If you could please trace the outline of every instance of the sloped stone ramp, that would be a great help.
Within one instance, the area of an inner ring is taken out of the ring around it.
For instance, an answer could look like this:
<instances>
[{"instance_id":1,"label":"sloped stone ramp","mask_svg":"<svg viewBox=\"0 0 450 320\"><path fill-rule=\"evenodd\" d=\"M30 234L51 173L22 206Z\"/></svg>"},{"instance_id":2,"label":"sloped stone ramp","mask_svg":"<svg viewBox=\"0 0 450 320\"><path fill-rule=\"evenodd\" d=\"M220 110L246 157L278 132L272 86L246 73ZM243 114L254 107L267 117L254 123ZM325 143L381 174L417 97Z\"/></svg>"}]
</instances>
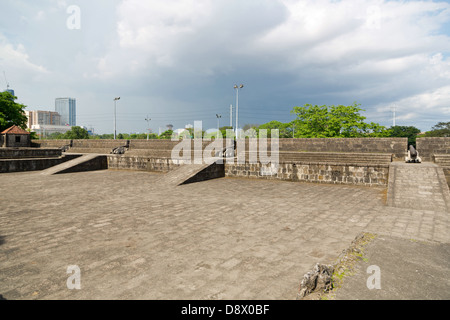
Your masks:
<instances>
[{"instance_id":1,"label":"sloped stone ramp","mask_svg":"<svg viewBox=\"0 0 450 320\"><path fill-rule=\"evenodd\" d=\"M101 170L108 169L107 159L105 155L93 154L86 154L88 155L83 155L74 159L55 166L49 168L42 171L41 174L46 175L59 174L63 173L78 172L88 171Z\"/></svg>"},{"instance_id":2,"label":"sloped stone ramp","mask_svg":"<svg viewBox=\"0 0 450 320\"><path fill-rule=\"evenodd\" d=\"M213 163L191 164L182 164L177 168L167 173L158 179L158 183L167 186L177 186L190 183L213 179L226 176L225 175L224 165L220 158L216 158Z\"/></svg>"},{"instance_id":3,"label":"sloped stone ramp","mask_svg":"<svg viewBox=\"0 0 450 320\"><path fill-rule=\"evenodd\" d=\"M421 210L445 211L450 212L450 193L443 170L440 166L430 162L416 163L391 162L389 170L389 179L387 201L388 206Z\"/></svg>"}]
</instances>

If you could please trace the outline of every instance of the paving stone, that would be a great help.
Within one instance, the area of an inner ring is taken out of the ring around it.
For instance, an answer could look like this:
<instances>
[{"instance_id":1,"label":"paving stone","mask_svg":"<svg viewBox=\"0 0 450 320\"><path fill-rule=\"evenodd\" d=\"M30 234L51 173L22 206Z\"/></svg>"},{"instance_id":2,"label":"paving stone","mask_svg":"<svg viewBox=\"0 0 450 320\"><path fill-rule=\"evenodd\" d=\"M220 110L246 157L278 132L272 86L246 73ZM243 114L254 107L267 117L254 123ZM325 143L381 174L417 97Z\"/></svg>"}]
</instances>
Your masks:
<instances>
[{"instance_id":1,"label":"paving stone","mask_svg":"<svg viewBox=\"0 0 450 320\"><path fill-rule=\"evenodd\" d=\"M7 299L295 299L300 281L316 262L331 263L361 231L368 231L449 243L448 212L434 208L420 209L403 208L386 206L383 199L384 187L361 187L233 178L223 178L173 187L160 182L161 175L144 172L106 170L46 176L36 173L13 173L0 175L0 240L0 293ZM79 265L81 272L81 290L69 290L66 285L68 265Z\"/></svg>"}]
</instances>

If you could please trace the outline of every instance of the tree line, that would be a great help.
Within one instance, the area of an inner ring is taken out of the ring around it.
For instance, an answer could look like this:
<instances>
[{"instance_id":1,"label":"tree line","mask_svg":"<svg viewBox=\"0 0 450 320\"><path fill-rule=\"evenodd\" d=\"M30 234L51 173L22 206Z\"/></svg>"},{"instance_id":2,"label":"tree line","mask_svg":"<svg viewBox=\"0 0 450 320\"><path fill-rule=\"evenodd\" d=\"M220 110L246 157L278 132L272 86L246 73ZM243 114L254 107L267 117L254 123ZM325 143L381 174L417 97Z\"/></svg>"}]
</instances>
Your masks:
<instances>
[{"instance_id":1,"label":"tree line","mask_svg":"<svg viewBox=\"0 0 450 320\"><path fill-rule=\"evenodd\" d=\"M388 128L373 122L367 122L365 117L360 114L363 110L356 102L348 106L341 105L335 106L305 104L304 106L295 106L291 112L296 118L290 122L285 123L274 120L261 125L248 124L243 127L244 130L252 130L257 137L261 129L266 129L269 138L272 129L277 129L281 138L341 138L364 137L407 137L409 144L415 145L416 137L450 137L450 122L438 122L430 131L419 135L421 130L413 126L393 126ZM26 106L14 101L18 98L7 92L0 92L0 132L15 124L26 129L27 118L24 111ZM75 126L65 133L53 133L48 135L46 139L114 139L113 134L91 135L83 128ZM136 134L118 133L117 139L147 139L147 133ZM159 135L152 133L148 134L148 139L171 139L174 131L168 130ZM226 131L233 128L226 126L219 128L222 136L226 138ZM207 133L203 131L201 137L214 138L218 133ZM186 129L188 134L193 137L194 133L192 128ZM39 137L32 132L32 140Z\"/></svg>"}]
</instances>

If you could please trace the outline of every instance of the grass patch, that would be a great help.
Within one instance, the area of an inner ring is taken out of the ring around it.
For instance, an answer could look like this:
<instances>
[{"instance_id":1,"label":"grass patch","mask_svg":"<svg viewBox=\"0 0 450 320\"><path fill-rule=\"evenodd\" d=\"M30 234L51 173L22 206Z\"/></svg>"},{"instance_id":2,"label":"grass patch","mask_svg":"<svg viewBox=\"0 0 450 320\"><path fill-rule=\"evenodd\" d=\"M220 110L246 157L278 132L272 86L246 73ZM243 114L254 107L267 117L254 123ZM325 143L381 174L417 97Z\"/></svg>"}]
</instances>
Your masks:
<instances>
[{"instance_id":1,"label":"grass patch","mask_svg":"<svg viewBox=\"0 0 450 320\"><path fill-rule=\"evenodd\" d=\"M331 289L326 292L314 292L300 300L334 300L337 290L342 287L346 277L351 276L355 274L355 267L358 262L363 261L367 262L368 260L365 256L364 252L367 245L368 244L377 237L377 235L363 232L354 239L349 247L341 253L333 265L334 269L331 278Z\"/></svg>"},{"instance_id":2,"label":"grass patch","mask_svg":"<svg viewBox=\"0 0 450 320\"><path fill-rule=\"evenodd\" d=\"M334 298L337 290L342 287L343 284L346 277L351 276L355 274L355 266L359 261L363 261L367 262L368 260L365 256L364 251L366 246L373 240L377 237L375 234L367 233L361 233L352 242L349 248L343 251L337 260L332 277L333 289L321 296L321 300L329 300Z\"/></svg>"}]
</instances>

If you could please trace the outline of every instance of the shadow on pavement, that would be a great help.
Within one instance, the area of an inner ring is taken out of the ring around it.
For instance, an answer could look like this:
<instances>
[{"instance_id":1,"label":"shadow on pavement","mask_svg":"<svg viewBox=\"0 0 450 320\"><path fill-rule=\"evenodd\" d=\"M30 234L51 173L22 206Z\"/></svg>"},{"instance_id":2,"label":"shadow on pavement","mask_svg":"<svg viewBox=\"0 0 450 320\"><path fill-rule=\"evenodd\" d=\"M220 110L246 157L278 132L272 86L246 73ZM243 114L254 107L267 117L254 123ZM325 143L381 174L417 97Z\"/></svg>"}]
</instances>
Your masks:
<instances>
[{"instance_id":1,"label":"shadow on pavement","mask_svg":"<svg viewBox=\"0 0 450 320\"><path fill-rule=\"evenodd\" d=\"M5 242L5 238L4 236L0 236L0 245L4 244ZM0 301L2 300L6 300L8 299L4 298L0 293Z\"/></svg>"}]
</instances>

